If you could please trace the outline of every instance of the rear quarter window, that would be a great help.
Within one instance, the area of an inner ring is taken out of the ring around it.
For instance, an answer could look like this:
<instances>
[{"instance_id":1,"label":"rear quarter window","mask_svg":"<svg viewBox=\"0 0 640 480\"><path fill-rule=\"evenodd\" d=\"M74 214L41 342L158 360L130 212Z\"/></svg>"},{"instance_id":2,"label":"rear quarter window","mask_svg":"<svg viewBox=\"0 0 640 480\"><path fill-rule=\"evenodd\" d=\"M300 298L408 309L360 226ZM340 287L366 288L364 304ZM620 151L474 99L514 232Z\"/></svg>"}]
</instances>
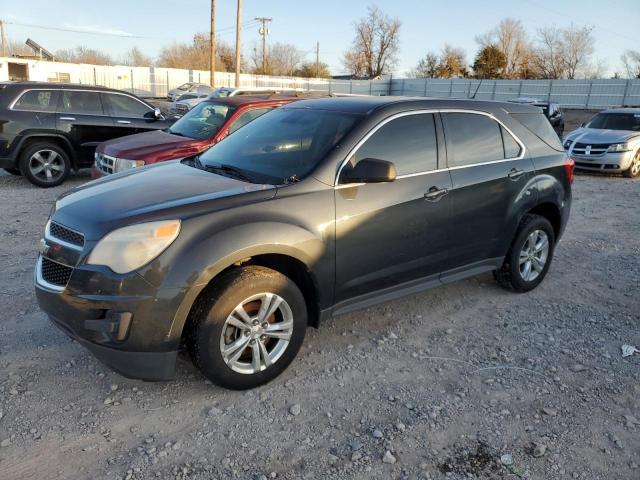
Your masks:
<instances>
[{"instance_id":1,"label":"rear quarter window","mask_svg":"<svg viewBox=\"0 0 640 480\"><path fill-rule=\"evenodd\" d=\"M560 140L545 115L541 113L514 113L509 114L546 144L555 150L562 152L563 150Z\"/></svg>"},{"instance_id":2,"label":"rear quarter window","mask_svg":"<svg viewBox=\"0 0 640 480\"><path fill-rule=\"evenodd\" d=\"M13 106L13 110L33 111L44 112L55 112L58 98L58 92L50 90L31 90L22 94Z\"/></svg>"}]
</instances>

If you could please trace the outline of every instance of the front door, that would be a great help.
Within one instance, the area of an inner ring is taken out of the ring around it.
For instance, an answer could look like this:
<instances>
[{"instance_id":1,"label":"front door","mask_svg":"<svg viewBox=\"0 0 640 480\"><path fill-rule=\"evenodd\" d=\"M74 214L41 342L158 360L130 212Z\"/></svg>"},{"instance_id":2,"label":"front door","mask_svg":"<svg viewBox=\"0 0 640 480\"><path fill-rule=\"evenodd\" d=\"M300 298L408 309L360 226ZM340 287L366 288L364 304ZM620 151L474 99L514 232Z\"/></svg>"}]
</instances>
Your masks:
<instances>
[{"instance_id":1,"label":"front door","mask_svg":"<svg viewBox=\"0 0 640 480\"><path fill-rule=\"evenodd\" d=\"M165 128L169 125L165 120L155 118L153 114L153 108L135 98L125 94L107 93L101 94L107 113L113 118L113 131L112 138L115 138L127 135Z\"/></svg>"},{"instance_id":2,"label":"front door","mask_svg":"<svg viewBox=\"0 0 640 480\"><path fill-rule=\"evenodd\" d=\"M62 90L61 96L56 117L56 125L58 130L63 132L71 142L76 152L79 166L88 166L93 163L95 149L98 144L111 138L111 134L113 127L112 119L104 112L99 92L80 90Z\"/></svg>"},{"instance_id":3,"label":"front door","mask_svg":"<svg viewBox=\"0 0 640 480\"><path fill-rule=\"evenodd\" d=\"M381 126L353 154L345 168L349 168L362 159L371 158L389 161L396 165L397 179L388 183L343 185L339 183L335 191L336 211L336 303L367 293L418 279L435 278L447 265L447 244L451 181L447 169L439 170L438 145L442 140L440 129L436 130L434 114L429 113L415 113L394 118Z\"/></svg>"}]
</instances>

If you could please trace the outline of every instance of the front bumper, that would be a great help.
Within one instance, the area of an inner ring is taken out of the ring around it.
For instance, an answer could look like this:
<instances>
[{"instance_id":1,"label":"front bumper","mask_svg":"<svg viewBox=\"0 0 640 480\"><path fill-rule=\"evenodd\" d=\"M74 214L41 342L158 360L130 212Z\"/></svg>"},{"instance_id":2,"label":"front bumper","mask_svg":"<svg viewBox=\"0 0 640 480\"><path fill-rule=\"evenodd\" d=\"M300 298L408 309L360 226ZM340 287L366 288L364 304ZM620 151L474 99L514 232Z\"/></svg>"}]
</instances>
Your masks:
<instances>
[{"instance_id":1,"label":"front bumper","mask_svg":"<svg viewBox=\"0 0 640 480\"><path fill-rule=\"evenodd\" d=\"M607 173L621 173L630 168L634 153L632 150L627 152L609 153L596 156L580 156L569 153L569 155L575 162L575 168L588 171L597 171Z\"/></svg>"}]
</instances>

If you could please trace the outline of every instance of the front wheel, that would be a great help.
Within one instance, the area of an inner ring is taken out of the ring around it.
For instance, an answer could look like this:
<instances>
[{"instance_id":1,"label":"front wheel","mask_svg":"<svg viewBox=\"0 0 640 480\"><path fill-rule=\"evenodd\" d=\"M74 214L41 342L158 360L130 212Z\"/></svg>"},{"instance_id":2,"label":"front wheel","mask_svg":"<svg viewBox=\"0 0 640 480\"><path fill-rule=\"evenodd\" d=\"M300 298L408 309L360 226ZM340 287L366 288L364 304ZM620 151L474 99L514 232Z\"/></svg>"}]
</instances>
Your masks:
<instances>
[{"instance_id":1,"label":"front wheel","mask_svg":"<svg viewBox=\"0 0 640 480\"><path fill-rule=\"evenodd\" d=\"M307 325L307 308L303 294L292 280L278 272L264 267L248 266L231 270L217 278L212 288L204 293L196 305L187 326L187 349L195 365L213 382L223 387L233 389L249 389L266 383L278 376L292 362L302 345Z\"/></svg>"},{"instance_id":2,"label":"front wheel","mask_svg":"<svg viewBox=\"0 0 640 480\"><path fill-rule=\"evenodd\" d=\"M555 243L555 236L553 228L547 219L539 215L527 214L521 222L513 242L500 269L494 271L494 276L501 286L519 292L526 292L532 290L540 284L546 275L552 259Z\"/></svg>"},{"instance_id":3,"label":"front wheel","mask_svg":"<svg viewBox=\"0 0 640 480\"><path fill-rule=\"evenodd\" d=\"M628 178L637 178L640 174L640 150L638 150L632 160L632 162L629 168L623 172L623 175Z\"/></svg>"}]
</instances>

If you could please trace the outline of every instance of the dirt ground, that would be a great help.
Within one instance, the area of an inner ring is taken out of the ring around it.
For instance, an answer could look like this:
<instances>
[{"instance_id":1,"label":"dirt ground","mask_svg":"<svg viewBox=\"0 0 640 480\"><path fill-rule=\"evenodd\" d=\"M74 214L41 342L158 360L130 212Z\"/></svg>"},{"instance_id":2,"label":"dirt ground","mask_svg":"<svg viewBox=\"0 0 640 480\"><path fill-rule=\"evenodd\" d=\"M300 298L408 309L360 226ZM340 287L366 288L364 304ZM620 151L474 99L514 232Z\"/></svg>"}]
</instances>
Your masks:
<instances>
[{"instance_id":1,"label":"dirt ground","mask_svg":"<svg viewBox=\"0 0 640 480\"><path fill-rule=\"evenodd\" d=\"M500 289L489 274L327 321L319 330L309 329L301 354L281 377L267 385L249 392L226 391L211 385L184 358L180 362L175 380L160 384L123 379L50 324L37 305L31 283L37 247L52 202L61 192L87 181L87 174L77 175L63 186L49 190L35 188L22 179L0 173L0 302L0 479L36 479L354 479L419 479L506 478L606 480L640 478L640 353L622 359L621 344L640 345L640 181L614 177L577 175L572 216L546 280L532 293L518 295Z\"/></svg>"}]
</instances>

